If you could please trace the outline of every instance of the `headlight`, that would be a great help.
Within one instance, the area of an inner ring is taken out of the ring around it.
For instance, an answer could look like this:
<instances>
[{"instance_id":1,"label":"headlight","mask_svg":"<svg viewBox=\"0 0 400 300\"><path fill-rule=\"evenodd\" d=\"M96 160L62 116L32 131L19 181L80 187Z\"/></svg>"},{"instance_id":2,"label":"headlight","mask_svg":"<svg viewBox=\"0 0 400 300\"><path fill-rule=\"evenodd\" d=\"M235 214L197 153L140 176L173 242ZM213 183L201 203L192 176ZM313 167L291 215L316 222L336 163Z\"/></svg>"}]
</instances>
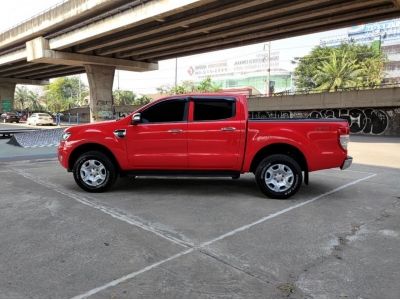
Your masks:
<instances>
[{"instance_id":1,"label":"headlight","mask_svg":"<svg viewBox=\"0 0 400 300\"><path fill-rule=\"evenodd\" d=\"M62 141L65 141L70 137L71 133L69 132L64 132L62 136Z\"/></svg>"}]
</instances>

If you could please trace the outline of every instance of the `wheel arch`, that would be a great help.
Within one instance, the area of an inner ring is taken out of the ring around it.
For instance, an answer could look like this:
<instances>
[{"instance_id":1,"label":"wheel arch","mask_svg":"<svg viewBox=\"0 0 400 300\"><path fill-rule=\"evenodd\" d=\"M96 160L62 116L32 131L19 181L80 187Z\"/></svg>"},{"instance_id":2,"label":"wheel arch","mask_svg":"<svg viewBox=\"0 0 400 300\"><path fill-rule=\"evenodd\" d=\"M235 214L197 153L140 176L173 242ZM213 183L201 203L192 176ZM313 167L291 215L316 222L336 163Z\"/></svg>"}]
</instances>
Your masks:
<instances>
[{"instance_id":1,"label":"wheel arch","mask_svg":"<svg viewBox=\"0 0 400 300\"><path fill-rule=\"evenodd\" d=\"M307 160L304 154L301 150L294 146L289 144L283 143L274 143L276 144L271 144L260 149L253 158L250 167L250 172L254 173L259 163L265 158L270 155L277 154L282 154L287 155L292 158L296 160L299 164L301 168L305 173L307 177L308 171L308 167Z\"/></svg>"},{"instance_id":2,"label":"wheel arch","mask_svg":"<svg viewBox=\"0 0 400 300\"><path fill-rule=\"evenodd\" d=\"M121 170L120 165L116 157L108 148L103 145L96 143L86 143L81 145L80 145L73 150L70 155L68 161L68 170L72 172L75 163L79 157L80 156L84 153L91 151L97 151L102 153L106 155L113 163L116 167L119 172Z\"/></svg>"}]
</instances>

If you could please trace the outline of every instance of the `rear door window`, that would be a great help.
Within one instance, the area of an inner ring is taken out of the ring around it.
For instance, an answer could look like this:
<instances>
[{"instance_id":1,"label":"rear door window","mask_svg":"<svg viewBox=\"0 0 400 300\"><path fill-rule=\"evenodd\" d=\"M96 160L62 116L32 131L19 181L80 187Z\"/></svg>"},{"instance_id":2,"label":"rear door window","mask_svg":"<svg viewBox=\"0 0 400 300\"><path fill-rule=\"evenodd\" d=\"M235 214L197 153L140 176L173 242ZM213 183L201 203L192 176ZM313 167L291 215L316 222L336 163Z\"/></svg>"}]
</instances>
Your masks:
<instances>
[{"instance_id":1,"label":"rear door window","mask_svg":"<svg viewBox=\"0 0 400 300\"><path fill-rule=\"evenodd\" d=\"M208 121L223 120L231 118L235 116L236 104L235 100L225 99L194 99L194 112L193 121Z\"/></svg>"}]
</instances>

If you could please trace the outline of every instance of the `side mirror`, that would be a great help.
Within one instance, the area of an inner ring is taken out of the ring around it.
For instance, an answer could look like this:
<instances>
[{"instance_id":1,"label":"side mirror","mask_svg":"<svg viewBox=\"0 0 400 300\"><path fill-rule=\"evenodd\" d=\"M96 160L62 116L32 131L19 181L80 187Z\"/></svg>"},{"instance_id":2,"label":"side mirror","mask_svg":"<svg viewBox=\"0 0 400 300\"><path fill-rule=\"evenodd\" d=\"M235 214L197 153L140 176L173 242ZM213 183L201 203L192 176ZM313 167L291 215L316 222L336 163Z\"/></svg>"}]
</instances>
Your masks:
<instances>
[{"instance_id":1,"label":"side mirror","mask_svg":"<svg viewBox=\"0 0 400 300\"><path fill-rule=\"evenodd\" d=\"M132 125L135 125L141 122L141 113L136 113L132 115Z\"/></svg>"}]
</instances>

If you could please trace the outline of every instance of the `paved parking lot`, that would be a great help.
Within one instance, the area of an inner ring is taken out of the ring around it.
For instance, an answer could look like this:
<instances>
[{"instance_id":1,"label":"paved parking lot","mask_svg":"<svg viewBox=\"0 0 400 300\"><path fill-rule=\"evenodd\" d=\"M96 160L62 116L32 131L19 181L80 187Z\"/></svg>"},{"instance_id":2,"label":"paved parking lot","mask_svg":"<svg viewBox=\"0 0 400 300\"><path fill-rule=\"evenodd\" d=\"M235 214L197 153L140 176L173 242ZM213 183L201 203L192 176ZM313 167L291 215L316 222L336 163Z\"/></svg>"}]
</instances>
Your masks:
<instances>
[{"instance_id":1,"label":"paved parking lot","mask_svg":"<svg viewBox=\"0 0 400 300\"><path fill-rule=\"evenodd\" d=\"M238 180L219 178L139 178L135 180L122 177L112 191L101 194L87 194L76 186L71 175L61 168L54 159L0 163L0 267L0 297L14 298L29 297L145 298L241 297L248 298L323 297L344 298L400 298L400 170L396 164L400 159L400 139L389 139L380 144L363 139L353 147L358 154L355 165L347 171L331 170L311 173L309 186L303 186L300 192L289 200L274 200L263 197L256 186L253 176L247 175ZM380 161L382 157L374 159L371 150L386 155L384 167ZM395 145L387 150L386 144Z\"/></svg>"}]
</instances>

